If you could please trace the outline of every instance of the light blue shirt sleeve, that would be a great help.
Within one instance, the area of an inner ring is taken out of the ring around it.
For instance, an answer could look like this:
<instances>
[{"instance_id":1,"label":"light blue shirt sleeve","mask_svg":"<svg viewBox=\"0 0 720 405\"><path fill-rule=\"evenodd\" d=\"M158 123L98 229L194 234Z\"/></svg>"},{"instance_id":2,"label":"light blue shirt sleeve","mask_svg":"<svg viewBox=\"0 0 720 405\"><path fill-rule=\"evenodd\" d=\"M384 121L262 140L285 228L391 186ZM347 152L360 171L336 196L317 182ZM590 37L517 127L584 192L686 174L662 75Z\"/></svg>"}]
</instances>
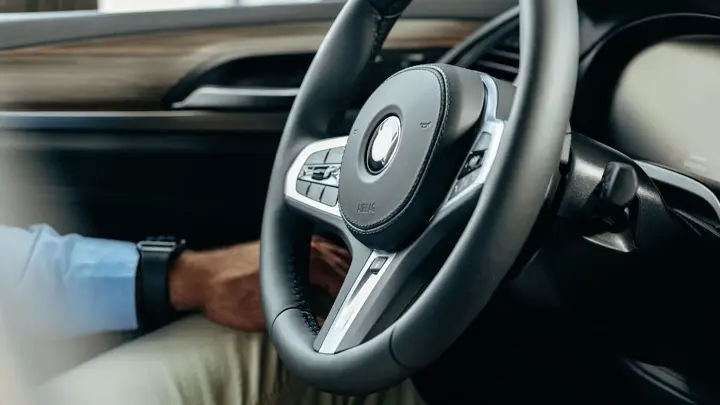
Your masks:
<instances>
[{"instance_id":1,"label":"light blue shirt sleeve","mask_svg":"<svg viewBox=\"0 0 720 405\"><path fill-rule=\"evenodd\" d=\"M0 226L0 311L16 327L31 333L60 338L110 331L132 330L137 327L135 300L135 280L139 255L134 243L90 238L74 235L60 236L46 224L25 229Z\"/></svg>"}]
</instances>

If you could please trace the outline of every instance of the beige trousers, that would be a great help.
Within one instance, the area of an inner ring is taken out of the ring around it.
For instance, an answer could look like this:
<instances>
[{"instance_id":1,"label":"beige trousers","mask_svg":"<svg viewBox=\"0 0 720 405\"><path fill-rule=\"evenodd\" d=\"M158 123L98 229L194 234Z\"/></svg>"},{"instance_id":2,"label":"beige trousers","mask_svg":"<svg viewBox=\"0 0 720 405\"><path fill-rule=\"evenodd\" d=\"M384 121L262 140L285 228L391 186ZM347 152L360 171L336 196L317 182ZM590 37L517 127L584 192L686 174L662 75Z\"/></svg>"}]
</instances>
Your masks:
<instances>
[{"instance_id":1,"label":"beige trousers","mask_svg":"<svg viewBox=\"0 0 720 405\"><path fill-rule=\"evenodd\" d=\"M55 378L41 390L43 398L54 404L91 405L254 405L277 404L307 405L344 404L386 404L413 405L422 403L409 380L387 391L362 398L345 398L319 392L301 383L283 368L274 349L264 334L252 334L239 332L214 324L200 316L192 316L153 333L113 349Z\"/></svg>"}]
</instances>

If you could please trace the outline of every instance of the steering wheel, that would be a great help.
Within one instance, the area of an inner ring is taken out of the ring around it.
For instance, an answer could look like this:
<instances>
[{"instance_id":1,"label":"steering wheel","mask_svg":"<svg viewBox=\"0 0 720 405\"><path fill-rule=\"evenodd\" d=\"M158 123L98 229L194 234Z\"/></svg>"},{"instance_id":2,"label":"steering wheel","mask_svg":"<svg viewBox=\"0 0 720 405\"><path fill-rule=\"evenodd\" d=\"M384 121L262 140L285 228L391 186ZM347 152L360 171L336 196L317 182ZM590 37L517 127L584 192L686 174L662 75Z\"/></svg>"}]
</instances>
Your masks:
<instances>
[{"instance_id":1,"label":"steering wheel","mask_svg":"<svg viewBox=\"0 0 720 405\"><path fill-rule=\"evenodd\" d=\"M261 277L262 299L269 333L283 363L296 375L322 390L346 394L364 394L387 387L426 367L456 340L483 309L519 255L545 203L552 197L577 79L579 36L577 3L572 0L521 0L522 71L517 87L482 73L442 64L414 66L392 76L376 89L361 109L348 136L333 137L328 133L378 52L385 38L410 0L349 0L335 21L310 66L288 118L276 156L267 195L261 238ZM309 237L316 227L332 230L344 239L352 253L352 263L342 288L321 329L308 303L307 269Z\"/></svg>"}]
</instances>

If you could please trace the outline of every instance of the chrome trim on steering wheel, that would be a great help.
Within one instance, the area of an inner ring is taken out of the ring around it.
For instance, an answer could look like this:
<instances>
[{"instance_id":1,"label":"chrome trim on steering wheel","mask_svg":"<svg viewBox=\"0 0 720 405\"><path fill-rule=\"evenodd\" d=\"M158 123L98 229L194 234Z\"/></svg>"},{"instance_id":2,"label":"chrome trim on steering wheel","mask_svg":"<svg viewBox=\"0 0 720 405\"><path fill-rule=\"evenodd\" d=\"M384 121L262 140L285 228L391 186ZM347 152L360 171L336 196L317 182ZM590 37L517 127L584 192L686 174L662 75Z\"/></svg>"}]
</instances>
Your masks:
<instances>
[{"instance_id":1,"label":"chrome trim on steering wheel","mask_svg":"<svg viewBox=\"0 0 720 405\"><path fill-rule=\"evenodd\" d=\"M337 314L319 350L320 353L331 354L335 353L343 339L378 282L391 263L395 255L381 252L373 252L363 266L361 271L354 281L353 285ZM370 269L371 264L378 258L386 258L380 269Z\"/></svg>"},{"instance_id":2,"label":"chrome trim on steering wheel","mask_svg":"<svg viewBox=\"0 0 720 405\"><path fill-rule=\"evenodd\" d=\"M321 151L346 146L348 137L344 136L320 141L314 142L304 148L295 159L286 175L285 184L285 196L291 198L313 208L340 217L339 202L332 206L321 203L299 193L296 188L296 183L303 167L308 159L313 153Z\"/></svg>"}]
</instances>

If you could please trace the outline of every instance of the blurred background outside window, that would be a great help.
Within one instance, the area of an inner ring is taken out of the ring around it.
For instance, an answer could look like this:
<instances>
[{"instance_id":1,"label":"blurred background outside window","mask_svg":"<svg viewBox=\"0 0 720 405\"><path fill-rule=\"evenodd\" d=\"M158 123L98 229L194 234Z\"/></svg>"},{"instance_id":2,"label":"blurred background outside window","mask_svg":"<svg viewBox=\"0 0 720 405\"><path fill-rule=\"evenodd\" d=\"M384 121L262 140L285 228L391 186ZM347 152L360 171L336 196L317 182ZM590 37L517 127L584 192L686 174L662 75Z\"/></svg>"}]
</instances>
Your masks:
<instances>
[{"instance_id":1,"label":"blurred background outside window","mask_svg":"<svg viewBox=\"0 0 720 405\"><path fill-rule=\"evenodd\" d=\"M313 2L321 2L327 0L0 0L0 13L44 12L88 10L104 12L128 12L151 11L216 7L247 6L288 3Z\"/></svg>"}]
</instances>

